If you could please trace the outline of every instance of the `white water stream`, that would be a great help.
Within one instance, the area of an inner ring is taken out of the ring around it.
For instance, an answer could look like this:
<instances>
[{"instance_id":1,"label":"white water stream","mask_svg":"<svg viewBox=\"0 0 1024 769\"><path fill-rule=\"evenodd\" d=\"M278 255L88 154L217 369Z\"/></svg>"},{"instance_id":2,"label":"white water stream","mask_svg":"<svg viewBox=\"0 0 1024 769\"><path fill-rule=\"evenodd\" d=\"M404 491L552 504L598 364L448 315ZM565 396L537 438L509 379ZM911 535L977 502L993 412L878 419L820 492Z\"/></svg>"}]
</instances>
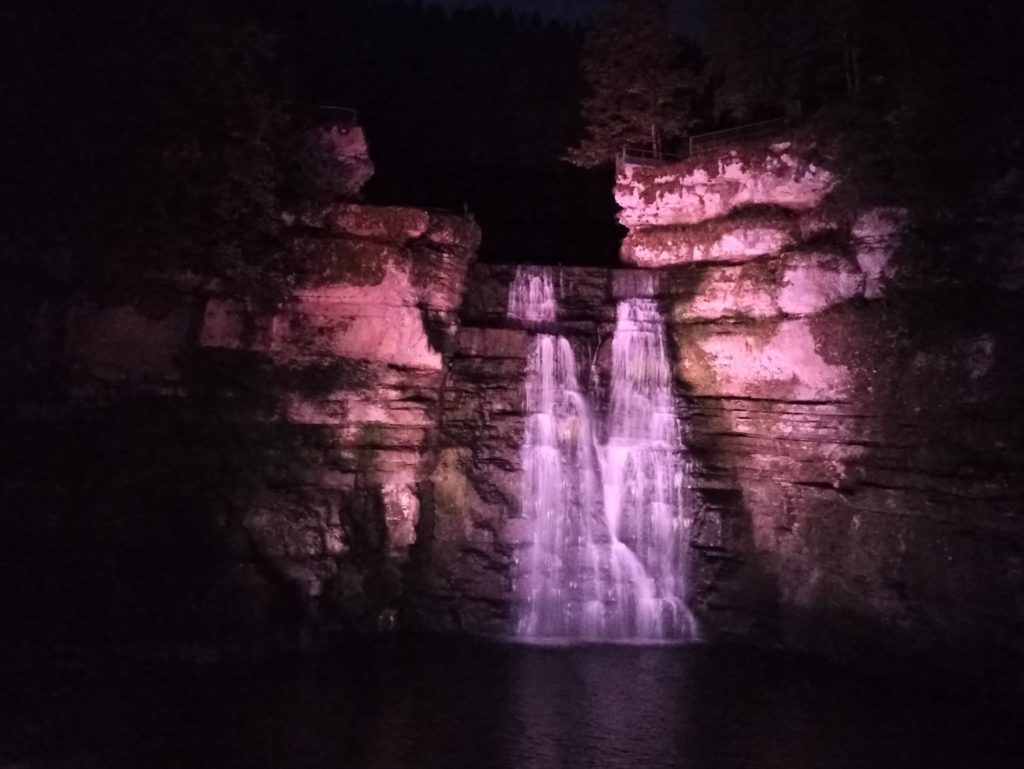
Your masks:
<instances>
[{"instance_id":1,"label":"white water stream","mask_svg":"<svg viewBox=\"0 0 1024 769\"><path fill-rule=\"evenodd\" d=\"M662 319L654 298L638 297L619 301L612 350L610 402L606 424L598 425L580 382L574 352L566 337L538 332L528 363L525 404L526 423L523 447L522 515L535 522L533 542L516 575L520 608L516 635L530 640L637 641L685 640L696 637L696 625L686 605L686 534L692 515L688 491L688 474L682 455ZM546 332L557 319L557 299L549 270L521 267L509 294L508 315L526 326L541 326ZM637 283L650 296L650 275Z\"/></svg>"}]
</instances>

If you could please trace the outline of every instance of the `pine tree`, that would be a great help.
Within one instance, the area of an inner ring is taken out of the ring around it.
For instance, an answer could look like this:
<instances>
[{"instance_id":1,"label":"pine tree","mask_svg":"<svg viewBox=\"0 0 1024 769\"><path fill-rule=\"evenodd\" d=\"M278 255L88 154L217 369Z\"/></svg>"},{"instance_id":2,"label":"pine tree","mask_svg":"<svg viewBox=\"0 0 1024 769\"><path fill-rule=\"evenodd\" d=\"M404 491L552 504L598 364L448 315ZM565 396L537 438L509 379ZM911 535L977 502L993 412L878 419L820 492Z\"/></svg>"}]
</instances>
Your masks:
<instances>
[{"instance_id":1,"label":"pine tree","mask_svg":"<svg viewBox=\"0 0 1024 769\"><path fill-rule=\"evenodd\" d=\"M624 145L643 145L651 148L656 158L661 156L665 140L684 136L689 126L689 110L685 91L694 81L694 75L679 66L680 50L672 31L670 4L665 0L609 0L609 4L588 32L584 44L582 72L590 94L583 99L581 111L588 133L578 146L570 149L566 159L574 165L590 168L612 161Z\"/></svg>"}]
</instances>

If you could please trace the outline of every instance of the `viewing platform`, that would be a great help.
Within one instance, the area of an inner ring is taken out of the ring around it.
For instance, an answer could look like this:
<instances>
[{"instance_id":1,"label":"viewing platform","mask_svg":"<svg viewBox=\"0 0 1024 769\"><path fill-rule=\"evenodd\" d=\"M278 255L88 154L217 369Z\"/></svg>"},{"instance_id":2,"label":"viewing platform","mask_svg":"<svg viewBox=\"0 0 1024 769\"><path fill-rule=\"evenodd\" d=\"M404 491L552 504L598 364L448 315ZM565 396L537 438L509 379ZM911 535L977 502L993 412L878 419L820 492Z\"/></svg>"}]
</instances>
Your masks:
<instances>
[{"instance_id":1,"label":"viewing platform","mask_svg":"<svg viewBox=\"0 0 1024 769\"><path fill-rule=\"evenodd\" d=\"M622 164L634 165L657 166L679 162L693 156L699 155L740 140L769 136L793 124L792 119L780 117L719 130L688 136L685 153L676 153L658 152L648 147L623 146L617 157L617 161Z\"/></svg>"}]
</instances>

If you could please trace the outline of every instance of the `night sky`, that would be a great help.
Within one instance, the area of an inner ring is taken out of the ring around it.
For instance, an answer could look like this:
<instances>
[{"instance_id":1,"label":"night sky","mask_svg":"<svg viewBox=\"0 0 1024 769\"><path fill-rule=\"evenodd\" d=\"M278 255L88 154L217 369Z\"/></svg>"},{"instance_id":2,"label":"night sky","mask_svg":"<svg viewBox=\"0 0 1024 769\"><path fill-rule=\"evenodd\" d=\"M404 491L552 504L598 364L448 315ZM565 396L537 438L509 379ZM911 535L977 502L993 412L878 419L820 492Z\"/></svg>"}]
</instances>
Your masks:
<instances>
[{"instance_id":1,"label":"night sky","mask_svg":"<svg viewBox=\"0 0 1024 769\"><path fill-rule=\"evenodd\" d=\"M490 5L496 8L510 8L516 11L522 11L531 12L536 10L550 16L555 16L575 20L583 19L590 15L601 5L603 0L489 0L433 0L429 0L434 4L440 5L451 9L479 5Z\"/></svg>"},{"instance_id":2,"label":"night sky","mask_svg":"<svg viewBox=\"0 0 1024 769\"><path fill-rule=\"evenodd\" d=\"M604 0L428 0L428 2L451 9L463 7L489 5L498 9L507 8L521 12L539 11L546 16L562 18L572 21L585 21L604 4ZM677 0L678 22L682 30L693 35L699 28L699 12L701 0Z\"/></svg>"}]
</instances>

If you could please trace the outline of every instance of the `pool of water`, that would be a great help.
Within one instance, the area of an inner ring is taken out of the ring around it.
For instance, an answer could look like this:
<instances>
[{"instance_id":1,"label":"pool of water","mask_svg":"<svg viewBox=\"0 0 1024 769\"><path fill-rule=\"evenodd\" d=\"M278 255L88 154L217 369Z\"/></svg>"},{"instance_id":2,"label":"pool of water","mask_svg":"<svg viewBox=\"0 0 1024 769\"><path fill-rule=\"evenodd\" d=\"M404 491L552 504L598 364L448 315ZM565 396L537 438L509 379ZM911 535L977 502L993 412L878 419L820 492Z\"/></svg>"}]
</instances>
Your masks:
<instances>
[{"instance_id":1,"label":"pool of water","mask_svg":"<svg viewBox=\"0 0 1024 769\"><path fill-rule=\"evenodd\" d=\"M722 767L825 769L889 767L1024 767L1024 746L1017 711L964 692L938 693L861 675L812 659L740 648L703 646L550 648L459 643L402 646L308 662L256 668L227 667L156 672L98 667L63 668L61 672L5 674L0 681L0 766L33 769L121 767L208 767L391 769L487 769Z\"/></svg>"}]
</instances>

